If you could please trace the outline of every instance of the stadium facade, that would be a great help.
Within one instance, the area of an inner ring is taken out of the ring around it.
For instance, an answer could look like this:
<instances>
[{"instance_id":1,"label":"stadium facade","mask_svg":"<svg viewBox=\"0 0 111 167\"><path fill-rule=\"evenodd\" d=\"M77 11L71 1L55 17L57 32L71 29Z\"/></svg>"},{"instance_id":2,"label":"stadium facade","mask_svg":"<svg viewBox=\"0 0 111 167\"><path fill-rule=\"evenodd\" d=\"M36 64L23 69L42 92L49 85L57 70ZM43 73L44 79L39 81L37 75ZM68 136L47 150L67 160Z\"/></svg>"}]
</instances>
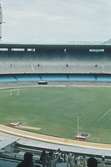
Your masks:
<instances>
[{"instance_id":1,"label":"stadium facade","mask_svg":"<svg viewBox=\"0 0 111 167\"><path fill-rule=\"evenodd\" d=\"M0 82L15 82L19 81L23 82L28 81L48 81L46 82L55 81L70 81L74 82L78 81L97 82L111 82L111 67L110 63L111 57L111 46L109 45L46 45L22 44L0 44Z\"/></svg>"}]
</instances>

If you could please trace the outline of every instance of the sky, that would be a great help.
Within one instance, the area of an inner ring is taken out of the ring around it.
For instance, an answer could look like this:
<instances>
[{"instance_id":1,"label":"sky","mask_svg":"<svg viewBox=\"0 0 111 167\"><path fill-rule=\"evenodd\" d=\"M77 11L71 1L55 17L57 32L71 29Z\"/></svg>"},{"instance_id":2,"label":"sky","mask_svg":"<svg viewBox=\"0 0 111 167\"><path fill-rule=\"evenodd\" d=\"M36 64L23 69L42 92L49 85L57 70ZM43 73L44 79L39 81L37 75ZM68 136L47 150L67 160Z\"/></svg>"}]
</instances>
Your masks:
<instances>
[{"instance_id":1,"label":"sky","mask_svg":"<svg viewBox=\"0 0 111 167\"><path fill-rule=\"evenodd\" d=\"M2 38L2 42L15 43L68 43L72 43L76 41L105 41L111 38L111 0L1 0L2 7L3 13Z\"/></svg>"}]
</instances>

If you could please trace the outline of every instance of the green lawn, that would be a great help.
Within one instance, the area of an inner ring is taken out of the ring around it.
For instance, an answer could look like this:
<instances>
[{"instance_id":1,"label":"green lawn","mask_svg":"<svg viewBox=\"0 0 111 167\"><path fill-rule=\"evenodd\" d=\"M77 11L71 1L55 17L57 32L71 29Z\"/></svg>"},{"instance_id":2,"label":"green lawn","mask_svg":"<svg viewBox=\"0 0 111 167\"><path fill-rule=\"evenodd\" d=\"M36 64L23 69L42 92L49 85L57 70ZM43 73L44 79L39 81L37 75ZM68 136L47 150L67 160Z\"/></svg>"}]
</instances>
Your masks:
<instances>
[{"instance_id":1,"label":"green lawn","mask_svg":"<svg viewBox=\"0 0 111 167\"><path fill-rule=\"evenodd\" d=\"M0 123L7 123L17 121L24 123L32 126L39 127L42 129L38 133L48 134L51 135L74 139L77 132L77 117L79 117L80 132L85 132L89 134L89 141L107 143L111 143L111 88L69 88L71 87L63 88L46 88L40 87L42 88L25 88L20 90L20 95L17 95L17 91L13 91L13 96L9 89L5 90L0 90Z\"/></svg>"}]
</instances>

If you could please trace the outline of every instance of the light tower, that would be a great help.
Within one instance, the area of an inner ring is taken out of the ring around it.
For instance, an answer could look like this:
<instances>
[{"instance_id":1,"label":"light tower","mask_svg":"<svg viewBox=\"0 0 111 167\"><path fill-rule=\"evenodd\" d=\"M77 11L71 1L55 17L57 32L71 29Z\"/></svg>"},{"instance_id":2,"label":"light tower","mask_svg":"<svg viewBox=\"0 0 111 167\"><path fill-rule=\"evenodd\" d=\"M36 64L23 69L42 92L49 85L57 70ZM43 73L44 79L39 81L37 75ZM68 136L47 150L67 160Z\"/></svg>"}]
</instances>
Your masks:
<instances>
[{"instance_id":1,"label":"light tower","mask_svg":"<svg viewBox=\"0 0 111 167\"><path fill-rule=\"evenodd\" d=\"M3 21L2 12L1 0L0 3L0 40L2 37L2 25Z\"/></svg>"}]
</instances>

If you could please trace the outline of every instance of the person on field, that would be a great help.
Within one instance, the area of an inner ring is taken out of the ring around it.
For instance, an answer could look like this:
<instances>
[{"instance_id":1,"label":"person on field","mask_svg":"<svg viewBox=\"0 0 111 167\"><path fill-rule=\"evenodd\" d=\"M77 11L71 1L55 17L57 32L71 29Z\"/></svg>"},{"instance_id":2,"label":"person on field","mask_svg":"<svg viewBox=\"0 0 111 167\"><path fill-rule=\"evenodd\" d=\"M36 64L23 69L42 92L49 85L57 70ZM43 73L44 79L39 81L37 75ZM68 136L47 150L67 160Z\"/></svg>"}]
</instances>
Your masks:
<instances>
[{"instance_id":1,"label":"person on field","mask_svg":"<svg viewBox=\"0 0 111 167\"><path fill-rule=\"evenodd\" d=\"M92 157L88 159L87 162L87 166L90 167L97 167L97 160L94 158Z\"/></svg>"},{"instance_id":2,"label":"person on field","mask_svg":"<svg viewBox=\"0 0 111 167\"><path fill-rule=\"evenodd\" d=\"M28 152L27 151L24 155L24 160L17 165L17 167L33 167L33 161L32 157L33 157L32 153Z\"/></svg>"}]
</instances>

